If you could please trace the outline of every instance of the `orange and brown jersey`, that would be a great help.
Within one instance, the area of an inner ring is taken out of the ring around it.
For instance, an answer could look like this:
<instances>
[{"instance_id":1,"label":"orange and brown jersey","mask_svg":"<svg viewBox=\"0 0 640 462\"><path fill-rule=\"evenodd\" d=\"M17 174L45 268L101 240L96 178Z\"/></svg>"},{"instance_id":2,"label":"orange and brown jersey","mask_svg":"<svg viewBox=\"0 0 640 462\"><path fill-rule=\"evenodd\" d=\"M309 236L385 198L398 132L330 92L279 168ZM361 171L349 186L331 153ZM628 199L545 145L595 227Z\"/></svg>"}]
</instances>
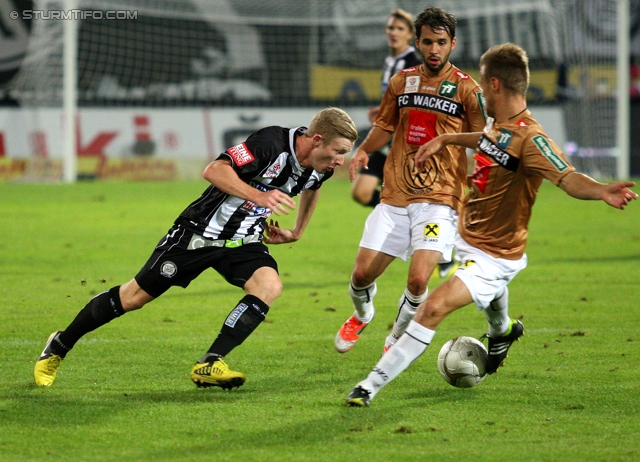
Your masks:
<instances>
[{"instance_id":1,"label":"orange and brown jersey","mask_svg":"<svg viewBox=\"0 0 640 462\"><path fill-rule=\"evenodd\" d=\"M424 64L400 72L393 76L384 95L378 116L374 125L388 132L395 132L391 148L384 167L384 181L380 202L395 206L406 206L417 201L448 205L459 212L466 187L467 165L465 148L450 145L430 158L425 169L419 172L414 165L414 157L419 147L438 135L445 133L476 132L481 131L485 124L484 103L480 87L471 77L452 65L442 76L431 77L426 74Z\"/></svg>"},{"instance_id":2,"label":"orange and brown jersey","mask_svg":"<svg viewBox=\"0 0 640 462\"><path fill-rule=\"evenodd\" d=\"M470 177L470 191L465 198L459 226L459 233L466 242L495 257L513 260L521 258L525 251L528 233L528 224L537 192L544 178L558 186L563 177L575 170L563 153L545 133L529 111L525 110L504 123L496 124L489 118L475 155L475 171Z\"/></svg>"}]
</instances>

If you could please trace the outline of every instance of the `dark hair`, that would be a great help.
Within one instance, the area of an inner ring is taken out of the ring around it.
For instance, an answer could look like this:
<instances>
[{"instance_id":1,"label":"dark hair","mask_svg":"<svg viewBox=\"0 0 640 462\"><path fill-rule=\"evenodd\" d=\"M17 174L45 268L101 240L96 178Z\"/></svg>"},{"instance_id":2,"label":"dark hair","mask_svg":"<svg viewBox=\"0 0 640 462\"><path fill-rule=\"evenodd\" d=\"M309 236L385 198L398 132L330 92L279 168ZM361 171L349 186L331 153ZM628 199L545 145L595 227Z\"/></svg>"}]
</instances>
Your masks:
<instances>
[{"instance_id":1,"label":"dark hair","mask_svg":"<svg viewBox=\"0 0 640 462\"><path fill-rule=\"evenodd\" d=\"M398 8L393 10L389 13L389 17L400 20L405 23L411 33L415 33L415 28L412 15L406 11L402 9Z\"/></svg>"},{"instance_id":2,"label":"dark hair","mask_svg":"<svg viewBox=\"0 0 640 462\"><path fill-rule=\"evenodd\" d=\"M482 75L485 80L495 77L501 81L505 89L509 92L526 96L529 83L529 76L528 57L526 51L519 46L512 43L505 43L492 47L483 54L480 60L480 67Z\"/></svg>"},{"instance_id":3,"label":"dark hair","mask_svg":"<svg viewBox=\"0 0 640 462\"><path fill-rule=\"evenodd\" d=\"M417 37L419 39L421 34L421 30L424 25L433 31L444 29L449 35L451 39L455 38L456 20L454 15L440 8L431 6L427 8L418 15L414 23Z\"/></svg>"}]
</instances>

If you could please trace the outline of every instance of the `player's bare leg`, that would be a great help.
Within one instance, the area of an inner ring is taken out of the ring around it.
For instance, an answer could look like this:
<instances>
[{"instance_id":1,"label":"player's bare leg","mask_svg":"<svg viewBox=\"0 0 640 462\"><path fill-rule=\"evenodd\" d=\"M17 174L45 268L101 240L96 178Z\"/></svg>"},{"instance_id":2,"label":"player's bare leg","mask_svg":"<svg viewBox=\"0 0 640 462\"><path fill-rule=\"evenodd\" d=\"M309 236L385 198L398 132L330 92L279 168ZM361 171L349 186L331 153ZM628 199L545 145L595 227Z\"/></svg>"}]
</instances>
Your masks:
<instances>
[{"instance_id":1,"label":"player's bare leg","mask_svg":"<svg viewBox=\"0 0 640 462\"><path fill-rule=\"evenodd\" d=\"M379 198L380 194L377 189L380 183L378 176L367 174L357 174L352 184L351 194L353 199L360 204L373 207L379 203Z\"/></svg>"}]
</instances>

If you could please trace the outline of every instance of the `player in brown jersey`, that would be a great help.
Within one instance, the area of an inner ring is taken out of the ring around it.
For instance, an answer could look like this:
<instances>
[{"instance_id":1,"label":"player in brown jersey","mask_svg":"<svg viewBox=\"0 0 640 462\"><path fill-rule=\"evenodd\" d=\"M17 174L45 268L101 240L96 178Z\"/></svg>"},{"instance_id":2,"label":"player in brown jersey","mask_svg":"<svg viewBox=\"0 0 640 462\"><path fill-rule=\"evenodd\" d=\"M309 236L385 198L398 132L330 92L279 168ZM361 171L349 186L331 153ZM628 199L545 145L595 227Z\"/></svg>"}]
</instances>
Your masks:
<instances>
[{"instance_id":1,"label":"player in brown jersey","mask_svg":"<svg viewBox=\"0 0 640 462\"><path fill-rule=\"evenodd\" d=\"M413 18L411 14L401 9L395 9L389 13L385 28L385 32L390 54L385 58L381 84L381 96L383 96L389 83L391 77L401 70L419 65L421 61L418 53L412 45L414 40L415 31ZM352 197L356 202L366 206L375 207L380 201L380 192L379 187L383 181L383 170L387 155L387 145L382 150L371 153L366 168L361 168L354 178L351 191ZM374 123L380 109L380 105L369 109L368 116L370 122Z\"/></svg>"},{"instance_id":2,"label":"player in brown jersey","mask_svg":"<svg viewBox=\"0 0 640 462\"><path fill-rule=\"evenodd\" d=\"M525 51L517 45L508 43L492 47L482 57L480 63L480 77L489 118L483 133L444 134L421 147L415 158L416 167L420 170L430 165L429 159L446 145L453 144L477 148L475 170L471 178L471 189L464 201L456 246L463 263L452 278L438 286L419 307L406 332L389 352L384 355L369 375L352 390L346 401L349 406L367 406L378 391L396 377L424 352L433 338L437 325L450 313L473 302L485 313L489 325L487 373L494 373L502 364L510 347L525 332L522 323L509 318L507 285L527 264L525 248L531 211L539 186L545 177L573 197L585 200L601 200L613 207L621 209L639 196L629 189L634 182L618 182L603 184L575 171L559 148L547 136L526 107L526 95L529 79L528 59Z\"/></svg>"},{"instance_id":3,"label":"player in brown jersey","mask_svg":"<svg viewBox=\"0 0 640 462\"><path fill-rule=\"evenodd\" d=\"M481 130L485 123L481 90L476 82L449 62L449 56L456 46L455 30L456 18L440 8L430 7L418 15L415 22L416 34L415 44L423 59L423 64L401 71L392 77L383 98L378 116L366 138L355 152L350 164L350 173L352 181L359 165L367 166L369 154L383 147L395 133L385 165L381 202L368 217L359 248L349 290L356 311L341 327L335 338L335 349L343 354L355 345L361 332L374 316L373 298L376 292L376 280L395 258L411 259L406 287L398 303L398 313L391 333L385 341L385 352L404 331L420 303L426 299L429 278L437 264L450 261L457 227L458 212L461 206L466 182L467 164L465 148L455 146L447 147L431 159L428 167L419 172L414 165L414 157L420 146L441 133L456 133Z\"/></svg>"}]
</instances>

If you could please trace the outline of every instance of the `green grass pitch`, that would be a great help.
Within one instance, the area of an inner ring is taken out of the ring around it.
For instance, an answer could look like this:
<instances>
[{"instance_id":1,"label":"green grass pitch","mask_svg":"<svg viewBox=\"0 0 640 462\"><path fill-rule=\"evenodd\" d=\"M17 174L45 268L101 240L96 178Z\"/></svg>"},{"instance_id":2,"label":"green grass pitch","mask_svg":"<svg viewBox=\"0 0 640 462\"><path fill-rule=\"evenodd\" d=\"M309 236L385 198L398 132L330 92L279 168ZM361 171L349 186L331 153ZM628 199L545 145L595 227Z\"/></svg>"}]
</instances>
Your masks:
<instances>
[{"instance_id":1,"label":"green grass pitch","mask_svg":"<svg viewBox=\"0 0 640 462\"><path fill-rule=\"evenodd\" d=\"M574 200L547 182L542 186L530 225L529 266L510 284L510 314L523 320L527 335L513 347L504 367L474 389L456 389L445 383L437 372L436 357L442 343L457 335L481 336L486 327L483 315L470 305L445 319L428 351L377 396L369 409L343 407L347 393L377 362L405 282L407 265L397 260L378 281L377 316L352 352L342 355L334 351L332 338L351 310L347 287L364 221L369 211L350 200L348 181L337 179L326 183L316 212L301 242L272 247L284 282L284 293L274 304L265 323L242 345L226 357L231 368L247 374L247 383L237 390L197 389L188 377L191 367L211 343L223 321L243 293L209 270L186 289L175 288L142 310L122 317L83 338L63 363L54 386L43 389L33 385L33 366L50 332L64 328L92 295L133 278L180 211L204 190L206 182L166 183L81 183L74 185L0 184L0 283L0 461L64 460L73 461L191 460L196 461L440 461L632 461L640 458L640 202L621 212L600 203ZM285 217L280 223L291 224L293 217Z\"/></svg>"}]
</instances>

